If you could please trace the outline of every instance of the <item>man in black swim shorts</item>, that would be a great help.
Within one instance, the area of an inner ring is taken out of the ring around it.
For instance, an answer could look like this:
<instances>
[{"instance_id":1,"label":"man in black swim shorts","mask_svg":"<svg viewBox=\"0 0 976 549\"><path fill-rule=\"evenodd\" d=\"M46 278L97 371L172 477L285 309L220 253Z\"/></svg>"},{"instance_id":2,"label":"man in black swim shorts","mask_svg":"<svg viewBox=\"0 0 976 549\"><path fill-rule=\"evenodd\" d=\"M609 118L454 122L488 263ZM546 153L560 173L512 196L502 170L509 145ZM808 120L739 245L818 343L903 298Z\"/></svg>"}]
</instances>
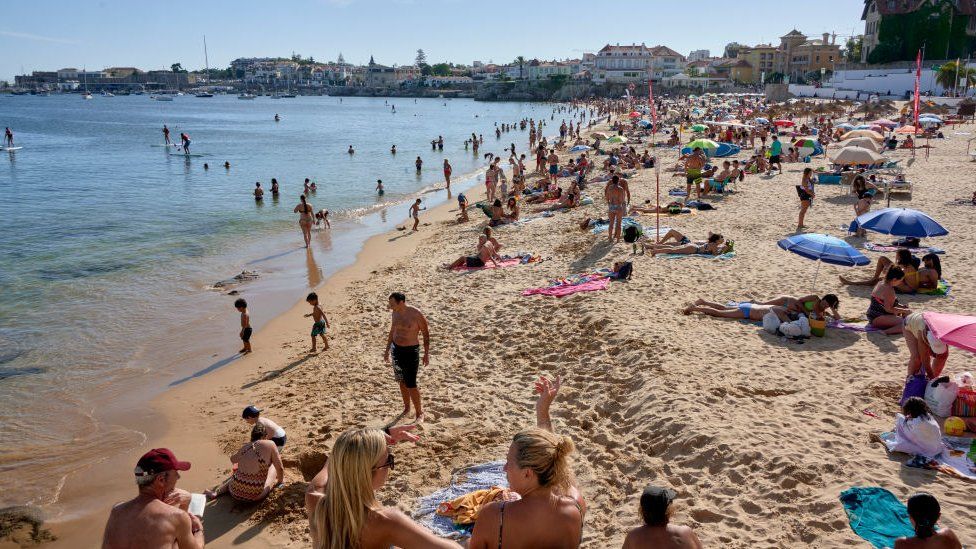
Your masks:
<instances>
[{"instance_id":1,"label":"man in black swim shorts","mask_svg":"<svg viewBox=\"0 0 976 549\"><path fill-rule=\"evenodd\" d=\"M404 406L402 416L409 414L412 404L416 413L415 417L417 423L423 422L423 412L420 393L417 384L417 376L421 360L419 335L423 336L423 352L422 362L426 367L429 363L429 347L430 337L428 324L424 315L417 308L406 306L404 293L394 292L389 296L389 307L392 312L391 327L385 347L384 361L390 363L391 353L395 380L399 383Z\"/></svg>"}]
</instances>

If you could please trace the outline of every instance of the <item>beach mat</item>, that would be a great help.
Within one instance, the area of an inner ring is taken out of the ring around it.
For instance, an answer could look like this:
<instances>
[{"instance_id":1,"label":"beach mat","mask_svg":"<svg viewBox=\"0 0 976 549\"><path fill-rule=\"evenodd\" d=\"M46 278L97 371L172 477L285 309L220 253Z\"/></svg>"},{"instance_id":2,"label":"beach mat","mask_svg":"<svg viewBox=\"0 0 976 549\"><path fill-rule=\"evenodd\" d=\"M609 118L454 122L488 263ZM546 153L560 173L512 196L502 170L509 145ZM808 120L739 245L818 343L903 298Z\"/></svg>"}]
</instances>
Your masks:
<instances>
[{"instance_id":1,"label":"beach mat","mask_svg":"<svg viewBox=\"0 0 976 549\"><path fill-rule=\"evenodd\" d=\"M678 259L694 257L717 260L726 260L734 258L736 254L732 251L720 255L700 254L656 254L655 257L665 259Z\"/></svg>"},{"instance_id":2,"label":"beach mat","mask_svg":"<svg viewBox=\"0 0 976 549\"><path fill-rule=\"evenodd\" d=\"M832 320L827 322L827 328L833 328L855 332L870 332L881 331L868 323L863 324Z\"/></svg>"},{"instance_id":3,"label":"beach mat","mask_svg":"<svg viewBox=\"0 0 976 549\"><path fill-rule=\"evenodd\" d=\"M957 478L976 481L976 465L967 455L972 439L964 437L957 437L943 436L943 445L948 449L935 457L926 468L944 473ZM893 451L896 437L895 432L886 432L880 434L879 438L889 453ZM952 455L952 450L960 454L958 455Z\"/></svg>"},{"instance_id":4,"label":"beach mat","mask_svg":"<svg viewBox=\"0 0 976 549\"><path fill-rule=\"evenodd\" d=\"M578 280L563 280L546 287L530 288L522 291L521 296L543 295L557 297L562 297L582 292L587 292L603 290L607 288L610 278L604 275L586 275Z\"/></svg>"},{"instance_id":5,"label":"beach mat","mask_svg":"<svg viewBox=\"0 0 976 549\"><path fill-rule=\"evenodd\" d=\"M489 261L482 267L473 267L461 266L453 268L452 271L457 272L464 272L486 270L511 267L521 264L521 260L518 258L513 258L511 259L504 259L498 262L497 266Z\"/></svg>"},{"instance_id":6,"label":"beach mat","mask_svg":"<svg viewBox=\"0 0 976 549\"><path fill-rule=\"evenodd\" d=\"M922 289L918 290L918 294L926 295L941 296L948 296L951 290L951 285L944 280L940 279L938 283L937 288L931 289Z\"/></svg>"},{"instance_id":7,"label":"beach mat","mask_svg":"<svg viewBox=\"0 0 976 549\"><path fill-rule=\"evenodd\" d=\"M454 472L448 487L439 490L427 496L422 496L416 500L413 516L416 520L439 536L452 539L460 539L470 537L472 525L463 526L455 525L452 519L443 516L437 515L436 510L441 503L453 500L465 494L478 490L499 486L507 487L508 483L503 469L505 461L497 461L471 466Z\"/></svg>"},{"instance_id":8,"label":"beach mat","mask_svg":"<svg viewBox=\"0 0 976 549\"><path fill-rule=\"evenodd\" d=\"M864 249L875 252L894 252L904 247L890 245L886 245L870 242L866 242L864 245ZM908 248L909 251L914 254L925 254L929 253L940 254L946 253L943 249L935 247L919 247L917 248Z\"/></svg>"},{"instance_id":9,"label":"beach mat","mask_svg":"<svg viewBox=\"0 0 976 549\"><path fill-rule=\"evenodd\" d=\"M897 538L914 536L914 530L911 525L906 506L902 503L889 491L880 487L853 487L841 493L840 498L852 530L877 549L892 548Z\"/></svg>"}]
</instances>

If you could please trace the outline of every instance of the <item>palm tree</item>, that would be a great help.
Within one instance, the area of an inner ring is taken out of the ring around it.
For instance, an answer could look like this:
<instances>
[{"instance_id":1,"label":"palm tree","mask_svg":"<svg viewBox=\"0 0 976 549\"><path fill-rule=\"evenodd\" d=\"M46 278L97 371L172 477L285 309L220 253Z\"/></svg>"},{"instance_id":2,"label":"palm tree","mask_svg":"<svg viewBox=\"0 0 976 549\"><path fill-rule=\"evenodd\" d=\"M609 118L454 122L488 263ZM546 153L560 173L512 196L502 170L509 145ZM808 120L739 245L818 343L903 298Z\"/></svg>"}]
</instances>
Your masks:
<instances>
[{"instance_id":1,"label":"palm tree","mask_svg":"<svg viewBox=\"0 0 976 549\"><path fill-rule=\"evenodd\" d=\"M968 90L970 86L976 85L976 69L969 68L957 61L950 61L941 66L936 76L936 82L946 90L954 90L957 86L957 78L964 83L964 89Z\"/></svg>"},{"instance_id":2,"label":"palm tree","mask_svg":"<svg viewBox=\"0 0 976 549\"><path fill-rule=\"evenodd\" d=\"M519 66L519 80L523 80L523 70L524 64L526 60L524 56L519 55L514 61L515 64L516 62Z\"/></svg>"}]
</instances>

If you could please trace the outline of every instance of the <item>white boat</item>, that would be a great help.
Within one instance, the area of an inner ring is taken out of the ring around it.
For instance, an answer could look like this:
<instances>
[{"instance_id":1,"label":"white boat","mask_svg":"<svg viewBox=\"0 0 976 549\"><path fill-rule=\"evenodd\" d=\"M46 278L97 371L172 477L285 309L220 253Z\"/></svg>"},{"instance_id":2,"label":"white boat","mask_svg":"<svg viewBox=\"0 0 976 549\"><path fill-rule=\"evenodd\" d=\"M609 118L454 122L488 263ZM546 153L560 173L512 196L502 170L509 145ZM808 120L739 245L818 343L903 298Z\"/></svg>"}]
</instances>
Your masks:
<instances>
[{"instance_id":1,"label":"white boat","mask_svg":"<svg viewBox=\"0 0 976 549\"><path fill-rule=\"evenodd\" d=\"M104 97L114 97L116 96L112 93L106 91L102 93L103 98Z\"/></svg>"},{"instance_id":2,"label":"white boat","mask_svg":"<svg viewBox=\"0 0 976 549\"><path fill-rule=\"evenodd\" d=\"M87 88L87 71L86 66L84 69L83 67L84 80L84 84L85 92L83 96L83 99L87 100L91 100L93 98Z\"/></svg>"},{"instance_id":3,"label":"white boat","mask_svg":"<svg viewBox=\"0 0 976 549\"><path fill-rule=\"evenodd\" d=\"M256 98L257 96L253 94L246 93L242 93L238 95L238 99L247 100L252 100Z\"/></svg>"},{"instance_id":4,"label":"white boat","mask_svg":"<svg viewBox=\"0 0 976 549\"><path fill-rule=\"evenodd\" d=\"M87 93L83 94L83 99L88 100L93 99L93 96L90 94L92 93L85 92Z\"/></svg>"},{"instance_id":5,"label":"white boat","mask_svg":"<svg viewBox=\"0 0 976 549\"><path fill-rule=\"evenodd\" d=\"M158 95L154 96L151 96L151 98L157 101L172 101L174 100L172 96L168 95Z\"/></svg>"},{"instance_id":6,"label":"white boat","mask_svg":"<svg viewBox=\"0 0 976 549\"><path fill-rule=\"evenodd\" d=\"M206 92L195 93L195 97L202 98L210 98L214 97L214 94Z\"/></svg>"}]
</instances>

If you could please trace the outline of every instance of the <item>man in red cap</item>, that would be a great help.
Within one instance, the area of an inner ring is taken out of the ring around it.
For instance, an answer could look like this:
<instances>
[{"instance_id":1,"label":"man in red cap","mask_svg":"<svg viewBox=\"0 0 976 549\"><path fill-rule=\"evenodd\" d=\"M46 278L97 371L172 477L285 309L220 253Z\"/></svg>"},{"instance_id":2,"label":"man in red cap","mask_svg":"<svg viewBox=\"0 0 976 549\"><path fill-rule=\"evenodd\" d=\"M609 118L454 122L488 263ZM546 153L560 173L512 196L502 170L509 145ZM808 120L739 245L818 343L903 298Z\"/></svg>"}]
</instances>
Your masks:
<instances>
[{"instance_id":1,"label":"man in red cap","mask_svg":"<svg viewBox=\"0 0 976 549\"><path fill-rule=\"evenodd\" d=\"M178 461L170 449L160 448L151 450L141 457L134 471L139 493L134 499L116 505L112 510L107 523L103 539L103 549L173 549L202 549L205 543L201 519L188 513L173 496L176 484L180 476L179 471L190 470L191 463Z\"/></svg>"}]
</instances>

